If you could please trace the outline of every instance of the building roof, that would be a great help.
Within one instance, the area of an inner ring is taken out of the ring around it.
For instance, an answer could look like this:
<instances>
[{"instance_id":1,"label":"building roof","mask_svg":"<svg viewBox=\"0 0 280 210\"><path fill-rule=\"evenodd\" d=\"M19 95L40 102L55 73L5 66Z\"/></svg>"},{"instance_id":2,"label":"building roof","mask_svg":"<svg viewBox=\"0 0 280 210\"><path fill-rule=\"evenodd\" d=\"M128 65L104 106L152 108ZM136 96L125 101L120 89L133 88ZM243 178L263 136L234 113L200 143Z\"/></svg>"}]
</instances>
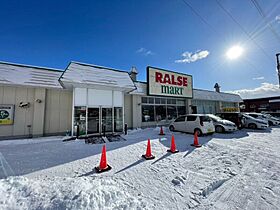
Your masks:
<instances>
[{"instance_id":1,"label":"building roof","mask_svg":"<svg viewBox=\"0 0 280 210\"><path fill-rule=\"evenodd\" d=\"M240 96L236 94L220 92L205 90L197 89L193 89L193 99L200 100L209 100L216 101L233 102L241 102L243 101L241 97Z\"/></svg>"},{"instance_id":2,"label":"building roof","mask_svg":"<svg viewBox=\"0 0 280 210\"><path fill-rule=\"evenodd\" d=\"M12 63L2 62L0 60L0 84L9 85L19 85L36 87L53 88L62 88L58 80L63 70L42 67L25 65Z\"/></svg>"},{"instance_id":3,"label":"building roof","mask_svg":"<svg viewBox=\"0 0 280 210\"><path fill-rule=\"evenodd\" d=\"M64 86L70 85L81 86L85 85L93 87L112 88L116 89L120 89L130 91L136 89L134 84L128 73L129 72L114 69L105 67L88 64L77 62L71 62L68 66L62 75L60 79Z\"/></svg>"},{"instance_id":4,"label":"building roof","mask_svg":"<svg viewBox=\"0 0 280 210\"><path fill-rule=\"evenodd\" d=\"M215 101L234 102L242 102L242 100L240 96L236 94L229 93L225 93L221 92L220 93L213 91L197 89L193 89L193 99L196 100L210 100ZM135 82L135 86L138 88L130 93L132 94L141 95L146 95L147 93L147 83L143 82Z\"/></svg>"}]
</instances>

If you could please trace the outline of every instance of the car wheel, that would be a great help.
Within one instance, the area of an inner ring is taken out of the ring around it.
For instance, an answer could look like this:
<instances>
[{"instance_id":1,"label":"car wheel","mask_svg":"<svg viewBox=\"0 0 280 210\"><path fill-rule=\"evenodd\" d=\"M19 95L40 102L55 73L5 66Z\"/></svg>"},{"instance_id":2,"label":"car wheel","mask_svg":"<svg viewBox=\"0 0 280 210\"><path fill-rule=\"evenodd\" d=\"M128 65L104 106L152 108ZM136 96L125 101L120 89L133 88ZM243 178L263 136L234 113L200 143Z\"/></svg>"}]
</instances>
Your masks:
<instances>
[{"instance_id":1,"label":"car wheel","mask_svg":"<svg viewBox=\"0 0 280 210\"><path fill-rule=\"evenodd\" d=\"M197 131L197 136L202 136L202 131L199 129L195 129L194 131L194 135Z\"/></svg>"},{"instance_id":2,"label":"car wheel","mask_svg":"<svg viewBox=\"0 0 280 210\"><path fill-rule=\"evenodd\" d=\"M269 126L273 126L273 122L272 121L268 121Z\"/></svg>"},{"instance_id":3,"label":"car wheel","mask_svg":"<svg viewBox=\"0 0 280 210\"><path fill-rule=\"evenodd\" d=\"M253 123L252 123L248 125L248 128L252 129L256 129L257 127L257 125Z\"/></svg>"},{"instance_id":4,"label":"car wheel","mask_svg":"<svg viewBox=\"0 0 280 210\"><path fill-rule=\"evenodd\" d=\"M170 131L175 131L175 129L173 125L170 125L169 128Z\"/></svg>"},{"instance_id":5,"label":"car wheel","mask_svg":"<svg viewBox=\"0 0 280 210\"><path fill-rule=\"evenodd\" d=\"M223 133L224 132L224 128L221 126L216 126L215 131L218 133Z\"/></svg>"}]
</instances>

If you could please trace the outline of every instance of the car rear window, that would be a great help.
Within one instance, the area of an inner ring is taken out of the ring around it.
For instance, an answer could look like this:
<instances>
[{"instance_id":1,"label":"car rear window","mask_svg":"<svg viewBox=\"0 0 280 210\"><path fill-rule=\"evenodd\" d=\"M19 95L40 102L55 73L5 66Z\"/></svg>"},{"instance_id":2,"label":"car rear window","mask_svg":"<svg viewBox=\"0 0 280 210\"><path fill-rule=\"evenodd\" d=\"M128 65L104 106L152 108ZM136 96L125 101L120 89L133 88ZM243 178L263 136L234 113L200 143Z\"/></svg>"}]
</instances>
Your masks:
<instances>
[{"instance_id":1,"label":"car rear window","mask_svg":"<svg viewBox=\"0 0 280 210\"><path fill-rule=\"evenodd\" d=\"M185 121L185 116L182 116L178 118L174 121L177 122L181 122Z\"/></svg>"},{"instance_id":2,"label":"car rear window","mask_svg":"<svg viewBox=\"0 0 280 210\"><path fill-rule=\"evenodd\" d=\"M211 120L211 118L207 116L200 116L200 120L203 122L210 122Z\"/></svg>"},{"instance_id":3,"label":"car rear window","mask_svg":"<svg viewBox=\"0 0 280 210\"><path fill-rule=\"evenodd\" d=\"M195 121L197 117L198 116L187 116L187 121Z\"/></svg>"}]
</instances>

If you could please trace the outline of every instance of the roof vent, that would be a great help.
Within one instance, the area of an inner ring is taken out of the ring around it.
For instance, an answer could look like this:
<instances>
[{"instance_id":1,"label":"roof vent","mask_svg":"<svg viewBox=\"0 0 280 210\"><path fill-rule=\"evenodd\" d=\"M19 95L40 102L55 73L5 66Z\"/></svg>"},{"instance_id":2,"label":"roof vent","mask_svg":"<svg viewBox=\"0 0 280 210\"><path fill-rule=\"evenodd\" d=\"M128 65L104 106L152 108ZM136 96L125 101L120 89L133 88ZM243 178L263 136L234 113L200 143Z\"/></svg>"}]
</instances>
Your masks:
<instances>
[{"instance_id":1,"label":"roof vent","mask_svg":"<svg viewBox=\"0 0 280 210\"><path fill-rule=\"evenodd\" d=\"M129 73L131 78L133 81L137 81L137 76L138 72L136 68L137 67L132 66L134 67L131 67L130 73Z\"/></svg>"},{"instance_id":2,"label":"roof vent","mask_svg":"<svg viewBox=\"0 0 280 210\"><path fill-rule=\"evenodd\" d=\"M220 93L220 89L221 85L220 87L218 83L216 83L214 87L216 92Z\"/></svg>"}]
</instances>

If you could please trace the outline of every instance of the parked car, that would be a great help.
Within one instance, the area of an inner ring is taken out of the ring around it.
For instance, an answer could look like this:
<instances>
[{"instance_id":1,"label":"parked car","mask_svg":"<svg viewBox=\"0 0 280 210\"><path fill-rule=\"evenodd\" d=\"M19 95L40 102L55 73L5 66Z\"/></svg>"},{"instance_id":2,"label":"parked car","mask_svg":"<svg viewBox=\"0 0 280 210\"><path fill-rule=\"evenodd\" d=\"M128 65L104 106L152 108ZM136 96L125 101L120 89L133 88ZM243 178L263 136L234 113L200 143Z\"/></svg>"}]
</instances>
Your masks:
<instances>
[{"instance_id":1,"label":"parked car","mask_svg":"<svg viewBox=\"0 0 280 210\"><path fill-rule=\"evenodd\" d=\"M184 132L193 133L197 132L197 135L200 136L203 134L212 134L215 132L215 128L213 122L209 116L202 114L191 114L187 115L181 116L177 118L170 124L169 129L172 131L179 131Z\"/></svg>"},{"instance_id":2,"label":"parked car","mask_svg":"<svg viewBox=\"0 0 280 210\"><path fill-rule=\"evenodd\" d=\"M246 114L243 114L243 115L245 119L245 127L252 129L264 129L268 128L268 122L264 120L258 119L257 119Z\"/></svg>"},{"instance_id":3,"label":"parked car","mask_svg":"<svg viewBox=\"0 0 280 210\"><path fill-rule=\"evenodd\" d=\"M280 120L276 119L278 118L272 117L272 116L268 114L256 113L245 113L248 115L252 117L257 119L261 119L267 121L269 126L278 125L280 125Z\"/></svg>"},{"instance_id":4,"label":"parked car","mask_svg":"<svg viewBox=\"0 0 280 210\"><path fill-rule=\"evenodd\" d=\"M264 114L268 114L275 118L278 118L276 119L280 120L280 112L261 112Z\"/></svg>"},{"instance_id":5,"label":"parked car","mask_svg":"<svg viewBox=\"0 0 280 210\"><path fill-rule=\"evenodd\" d=\"M280 119L269 114L264 114L267 118L269 123L272 125L280 125Z\"/></svg>"},{"instance_id":6,"label":"parked car","mask_svg":"<svg viewBox=\"0 0 280 210\"><path fill-rule=\"evenodd\" d=\"M208 115L212 120L215 127L215 131L218 133L228 132L232 132L237 130L237 128L236 124L228 120L225 120L217 116L212 114L208 114Z\"/></svg>"},{"instance_id":7,"label":"parked car","mask_svg":"<svg viewBox=\"0 0 280 210\"><path fill-rule=\"evenodd\" d=\"M228 120L236 124L236 125L238 129L242 129L243 128L245 124L245 120L243 116L240 112L223 112L221 113L217 113L216 116L218 116L223 119Z\"/></svg>"}]
</instances>

